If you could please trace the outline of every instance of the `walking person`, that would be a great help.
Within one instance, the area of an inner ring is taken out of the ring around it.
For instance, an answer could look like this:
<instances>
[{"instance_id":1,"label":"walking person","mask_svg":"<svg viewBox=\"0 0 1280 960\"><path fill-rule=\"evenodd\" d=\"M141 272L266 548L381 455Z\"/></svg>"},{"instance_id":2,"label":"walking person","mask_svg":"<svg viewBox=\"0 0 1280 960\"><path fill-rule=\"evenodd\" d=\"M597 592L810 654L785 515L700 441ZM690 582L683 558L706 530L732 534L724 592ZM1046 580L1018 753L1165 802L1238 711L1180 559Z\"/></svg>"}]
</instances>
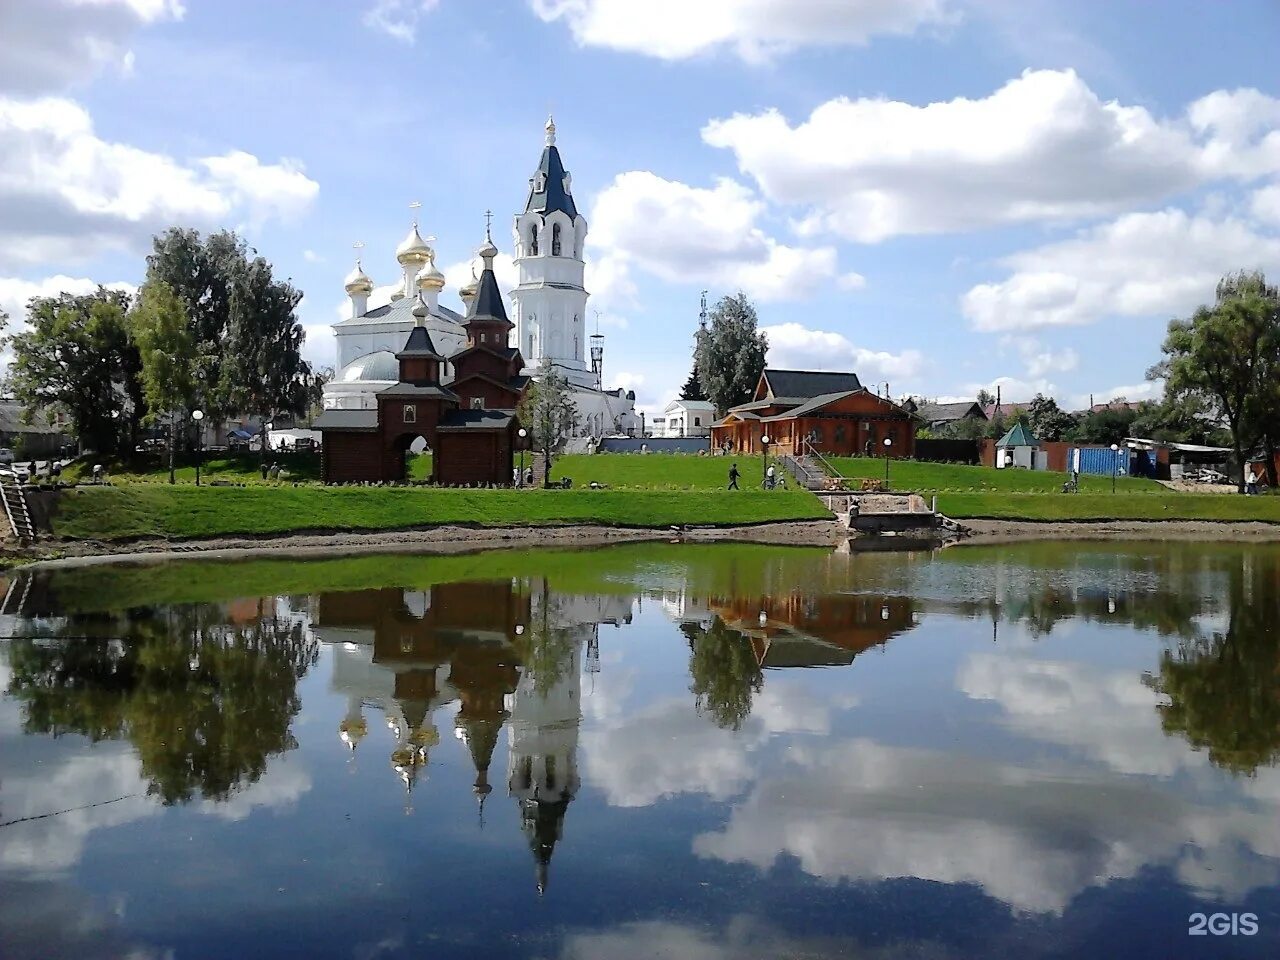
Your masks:
<instances>
[{"instance_id":1,"label":"walking person","mask_svg":"<svg viewBox=\"0 0 1280 960\"><path fill-rule=\"evenodd\" d=\"M736 462L732 464L728 473L728 490L739 490L738 482L740 475Z\"/></svg>"},{"instance_id":2,"label":"walking person","mask_svg":"<svg viewBox=\"0 0 1280 960\"><path fill-rule=\"evenodd\" d=\"M776 479L775 468L771 463L766 470L764 486L768 490L773 490L776 485Z\"/></svg>"}]
</instances>

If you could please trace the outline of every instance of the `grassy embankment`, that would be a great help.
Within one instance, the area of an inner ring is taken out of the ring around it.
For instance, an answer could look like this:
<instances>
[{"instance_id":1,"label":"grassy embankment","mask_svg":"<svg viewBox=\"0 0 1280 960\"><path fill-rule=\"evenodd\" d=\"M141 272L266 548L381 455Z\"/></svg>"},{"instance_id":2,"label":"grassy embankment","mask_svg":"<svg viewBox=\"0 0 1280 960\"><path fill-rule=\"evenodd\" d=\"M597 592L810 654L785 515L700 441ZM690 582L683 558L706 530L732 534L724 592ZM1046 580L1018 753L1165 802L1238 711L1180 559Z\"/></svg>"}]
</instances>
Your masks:
<instances>
[{"instance_id":1,"label":"grassy embankment","mask_svg":"<svg viewBox=\"0 0 1280 960\"><path fill-rule=\"evenodd\" d=\"M263 483L261 475L261 455L256 452L228 453L222 451L205 455L201 462L202 482L227 482L241 484ZM147 454L128 462L112 460L102 463L112 481L135 483L168 483L167 459L161 454ZM282 470L281 479L285 482L319 482L321 463L319 453L273 453L268 454L266 464L279 464ZM91 479L94 457L71 462L64 470L62 480L72 483ZM175 479L178 484L194 484L196 471L194 456L184 453L177 461ZM418 456L411 455L408 462L410 479L425 480L431 474L432 460L430 453Z\"/></svg>"},{"instance_id":2,"label":"grassy embankment","mask_svg":"<svg viewBox=\"0 0 1280 960\"><path fill-rule=\"evenodd\" d=\"M718 491L604 490L532 491L413 488L329 488L314 486L203 487L150 484L124 484L104 487L82 487L63 495L53 522L55 535L75 539L122 540L142 537L203 538L230 535L272 535L311 530L368 531L457 524L487 527L592 524L623 527L664 527L674 525L729 525L829 517L818 500L804 491L726 493Z\"/></svg>"},{"instance_id":3,"label":"grassy embankment","mask_svg":"<svg viewBox=\"0 0 1280 960\"><path fill-rule=\"evenodd\" d=\"M1068 476L1062 473L903 461L890 462L892 488L938 497L939 510L955 519L1021 519L1039 521L1112 520L1187 520L1280 522L1280 497L1251 497L1177 492L1149 479L1118 477L1113 495L1111 477L1081 475L1079 494L1062 494L1061 489ZM861 458L836 458L831 462L844 477L884 479L884 460Z\"/></svg>"}]
</instances>

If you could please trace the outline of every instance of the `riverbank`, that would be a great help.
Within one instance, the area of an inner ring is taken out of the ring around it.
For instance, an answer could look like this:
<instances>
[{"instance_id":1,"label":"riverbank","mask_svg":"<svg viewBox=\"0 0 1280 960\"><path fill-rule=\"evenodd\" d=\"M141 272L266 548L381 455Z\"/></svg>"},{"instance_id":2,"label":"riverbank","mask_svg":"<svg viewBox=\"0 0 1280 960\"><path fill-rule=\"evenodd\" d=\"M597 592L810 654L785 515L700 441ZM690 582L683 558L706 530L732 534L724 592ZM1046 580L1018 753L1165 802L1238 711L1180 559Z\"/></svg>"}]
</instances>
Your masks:
<instances>
[{"instance_id":1,"label":"riverbank","mask_svg":"<svg viewBox=\"0 0 1280 960\"><path fill-rule=\"evenodd\" d=\"M45 544L46 552L23 569L50 569L118 563L154 563L193 558L238 560L259 557L285 557L308 558L397 553L448 555L490 549L530 547L585 547L673 539L671 530L576 525L572 526L483 528L450 526L429 529L395 530L360 533L338 532L256 537L226 537L187 541L143 540L130 543L103 543L91 541ZM731 527L690 529L679 534L682 541L696 543L732 542L785 546L835 546L844 539L841 527L834 520L813 520Z\"/></svg>"},{"instance_id":2,"label":"riverbank","mask_svg":"<svg viewBox=\"0 0 1280 960\"><path fill-rule=\"evenodd\" d=\"M816 497L806 491L718 490L531 490L449 489L414 487L346 487L294 486L200 487L179 485L129 484L79 487L60 493L48 511L50 531L58 539L73 541L128 542L147 539L206 539L222 537L355 533L459 526L492 528L586 526L650 529L693 526L734 527L776 522L830 519L830 514Z\"/></svg>"},{"instance_id":3,"label":"riverbank","mask_svg":"<svg viewBox=\"0 0 1280 960\"><path fill-rule=\"evenodd\" d=\"M955 545L984 545L1042 540L1081 540L1195 542L1280 542L1280 524L1259 522L1180 520L1085 520L1065 522L989 519L967 519L959 521L969 533Z\"/></svg>"}]
</instances>

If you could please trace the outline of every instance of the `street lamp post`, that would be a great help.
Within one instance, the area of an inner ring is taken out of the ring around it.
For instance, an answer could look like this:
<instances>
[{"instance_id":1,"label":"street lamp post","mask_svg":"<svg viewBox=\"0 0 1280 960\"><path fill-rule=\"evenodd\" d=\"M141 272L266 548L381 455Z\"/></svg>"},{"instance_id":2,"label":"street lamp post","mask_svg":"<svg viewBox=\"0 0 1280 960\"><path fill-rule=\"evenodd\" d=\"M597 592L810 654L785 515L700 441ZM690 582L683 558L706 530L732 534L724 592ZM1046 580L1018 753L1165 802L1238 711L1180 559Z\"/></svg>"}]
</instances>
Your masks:
<instances>
[{"instance_id":1,"label":"street lamp post","mask_svg":"<svg viewBox=\"0 0 1280 960\"><path fill-rule=\"evenodd\" d=\"M192 418L196 425L196 485L200 486L200 476L202 456L202 447L203 433L202 422L204 418L203 410L197 409L191 413Z\"/></svg>"},{"instance_id":2,"label":"street lamp post","mask_svg":"<svg viewBox=\"0 0 1280 960\"><path fill-rule=\"evenodd\" d=\"M520 471L517 486L524 486L525 452L525 441L528 435L527 429L521 427L518 431L518 436L520 439Z\"/></svg>"},{"instance_id":3,"label":"street lamp post","mask_svg":"<svg viewBox=\"0 0 1280 960\"><path fill-rule=\"evenodd\" d=\"M885 485L887 490L889 488L890 474L890 449L892 445L892 437L885 437L883 441L885 449Z\"/></svg>"},{"instance_id":4,"label":"street lamp post","mask_svg":"<svg viewBox=\"0 0 1280 960\"><path fill-rule=\"evenodd\" d=\"M1118 453L1120 448L1117 444L1113 443L1110 447L1113 454L1112 463L1113 469L1112 474L1112 490L1113 496L1116 492L1116 487L1118 468Z\"/></svg>"},{"instance_id":5,"label":"street lamp post","mask_svg":"<svg viewBox=\"0 0 1280 960\"><path fill-rule=\"evenodd\" d=\"M761 437L763 456L762 479L767 479L768 471L768 448L771 441L769 436L766 434Z\"/></svg>"}]
</instances>

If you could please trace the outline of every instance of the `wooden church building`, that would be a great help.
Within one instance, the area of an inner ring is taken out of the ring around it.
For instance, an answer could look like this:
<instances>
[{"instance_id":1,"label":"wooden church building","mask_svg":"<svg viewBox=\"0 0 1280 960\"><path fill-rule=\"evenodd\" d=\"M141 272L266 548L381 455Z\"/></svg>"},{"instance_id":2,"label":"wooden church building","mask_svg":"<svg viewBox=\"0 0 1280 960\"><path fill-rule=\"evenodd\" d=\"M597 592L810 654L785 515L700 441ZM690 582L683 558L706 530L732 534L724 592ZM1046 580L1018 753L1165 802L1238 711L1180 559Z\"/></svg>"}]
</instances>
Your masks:
<instances>
[{"instance_id":1,"label":"wooden church building","mask_svg":"<svg viewBox=\"0 0 1280 960\"><path fill-rule=\"evenodd\" d=\"M327 409L314 423L323 436L322 480L327 483L404 481L406 474L406 452L421 437L433 453L433 480L440 485L512 484L518 425L515 412L527 388L528 378L520 373L525 364L518 348L508 345L511 328L493 269L496 247L488 239L478 252L485 263L464 323L467 336L466 347L447 358L438 353L425 326L428 309L421 297L411 312L416 322L397 358L400 381L376 394L377 409ZM444 363L452 364L453 380L447 388L439 380Z\"/></svg>"},{"instance_id":2,"label":"wooden church building","mask_svg":"<svg viewBox=\"0 0 1280 960\"><path fill-rule=\"evenodd\" d=\"M711 446L740 454L759 454L767 444L769 451L781 455L801 455L812 452L833 456L865 455L904 458L914 457L916 420L913 412L867 390L853 372L796 371L767 368L761 374L752 400L729 409L725 417L711 426Z\"/></svg>"}]
</instances>

